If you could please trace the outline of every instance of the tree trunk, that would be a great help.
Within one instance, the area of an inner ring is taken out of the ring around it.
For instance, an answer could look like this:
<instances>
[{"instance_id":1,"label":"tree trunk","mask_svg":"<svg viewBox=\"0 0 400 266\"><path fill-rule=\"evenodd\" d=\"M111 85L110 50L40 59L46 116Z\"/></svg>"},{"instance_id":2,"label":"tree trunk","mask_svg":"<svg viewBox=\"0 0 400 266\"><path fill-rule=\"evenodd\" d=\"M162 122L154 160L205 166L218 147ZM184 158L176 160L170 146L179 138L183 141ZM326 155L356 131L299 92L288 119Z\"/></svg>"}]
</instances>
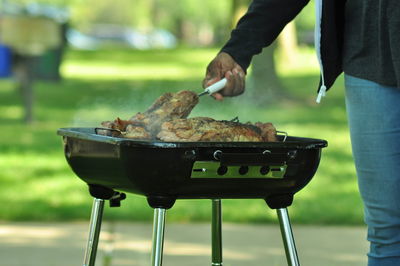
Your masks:
<instances>
[{"instance_id":1,"label":"tree trunk","mask_svg":"<svg viewBox=\"0 0 400 266\"><path fill-rule=\"evenodd\" d=\"M152 0L149 2L150 8L150 14L152 23L152 27L156 28L160 27L160 20L161 12L159 2L159 0Z\"/></svg>"},{"instance_id":2,"label":"tree trunk","mask_svg":"<svg viewBox=\"0 0 400 266\"><path fill-rule=\"evenodd\" d=\"M278 44L283 52L285 62L293 63L295 52L296 54L297 41L295 28L293 22L282 32L282 36L279 37L280 41L272 44L272 45L263 49L262 53L253 57L251 68L251 73L248 77L246 83L246 98L248 97L255 104L260 104L260 105L278 100L279 98L286 97L286 94L277 74L274 57L274 53L276 50ZM234 28L242 15L244 15L251 1L247 0L232 0L232 24Z\"/></svg>"},{"instance_id":3,"label":"tree trunk","mask_svg":"<svg viewBox=\"0 0 400 266\"><path fill-rule=\"evenodd\" d=\"M232 22L231 24L233 29L236 25L239 20L246 12L251 1L249 0L233 0L232 3L232 8L231 12Z\"/></svg>"},{"instance_id":4,"label":"tree trunk","mask_svg":"<svg viewBox=\"0 0 400 266\"><path fill-rule=\"evenodd\" d=\"M276 45L275 43L270 46L263 49L262 53L253 57L251 68L251 73L247 79L246 93L252 100L254 104L261 105L275 101L280 98L284 95L283 91L283 87L277 75L275 64L274 56L274 52L276 49Z\"/></svg>"},{"instance_id":5,"label":"tree trunk","mask_svg":"<svg viewBox=\"0 0 400 266\"><path fill-rule=\"evenodd\" d=\"M288 24L286 26L277 39L279 48L280 59L284 61L286 63L284 64L294 65L296 61L296 57L298 50L297 33L295 24L294 20Z\"/></svg>"}]
</instances>

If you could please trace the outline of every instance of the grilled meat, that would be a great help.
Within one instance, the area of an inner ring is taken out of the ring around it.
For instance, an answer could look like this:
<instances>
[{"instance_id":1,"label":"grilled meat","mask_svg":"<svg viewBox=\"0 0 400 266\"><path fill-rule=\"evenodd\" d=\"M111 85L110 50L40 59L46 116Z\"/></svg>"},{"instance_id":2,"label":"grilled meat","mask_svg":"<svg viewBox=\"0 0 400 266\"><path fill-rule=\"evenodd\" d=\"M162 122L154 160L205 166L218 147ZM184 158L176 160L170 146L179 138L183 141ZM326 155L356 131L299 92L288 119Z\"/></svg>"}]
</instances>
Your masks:
<instances>
[{"instance_id":1,"label":"grilled meat","mask_svg":"<svg viewBox=\"0 0 400 266\"><path fill-rule=\"evenodd\" d=\"M261 136L262 136L264 141L269 142L276 142L277 140L277 131L273 124L268 122L269 123L256 122L254 125L261 130Z\"/></svg>"},{"instance_id":2,"label":"grilled meat","mask_svg":"<svg viewBox=\"0 0 400 266\"><path fill-rule=\"evenodd\" d=\"M128 120L122 120L119 118L113 121L106 121L102 123L103 127L117 130L123 132L120 134L130 138L155 138L159 131L163 122L180 118L186 118L194 107L198 102L198 98L197 94L191 91L181 91L177 93L166 93L158 98L144 113L138 113Z\"/></svg>"},{"instance_id":3,"label":"grilled meat","mask_svg":"<svg viewBox=\"0 0 400 266\"><path fill-rule=\"evenodd\" d=\"M129 120L123 120L118 117L113 121L105 121L100 124L104 127L104 129L100 129L96 132L101 135L106 135L116 137L120 137L141 138L151 138L150 134L145 130L143 123L134 122ZM140 132L126 134L127 132L128 131L138 131ZM111 130L105 130L107 129L113 129ZM143 136L144 137L139 137L139 136Z\"/></svg>"},{"instance_id":4,"label":"grilled meat","mask_svg":"<svg viewBox=\"0 0 400 266\"><path fill-rule=\"evenodd\" d=\"M152 136L156 136L160 129L163 122L175 119L182 118L186 118L198 102L199 98L198 98L197 94L191 91L181 91L175 94L171 93L167 93L158 98L150 107L150 108L143 113L138 113L129 120L135 123L142 123L147 131L149 131Z\"/></svg>"},{"instance_id":5,"label":"grilled meat","mask_svg":"<svg viewBox=\"0 0 400 266\"><path fill-rule=\"evenodd\" d=\"M114 129L120 131L125 131L128 125L131 125L144 127L144 124L142 123L132 121L128 120L123 120L118 117L118 118L113 121L105 121L101 123L102 126L106 128Z\"/></svg>"},{"instance_id":6,"label":"grilled meat","mask_svg":"<svg viewBox=\"0 0 400 266\"><path fill-rule=\"evenodd\" d=\"M156 137L163 141L190 141L188 142L205 141L226 142L239 141L244 142L277 141L276 136L276 131L271 123L258 123L254 125L248 123L244 124L236 122L226 121L218 121L211 118L203 117L195 117L197 118L183 119L177 119L169 121L163 123L160 132Z\"/></svg>"},{"instance_id":7,"label":"grilled meat","mask_svg":"<svg viewBox=\"0 0 400 266\"><path fill-rule=\"evenodd\" d=\"M129 138L140 139L151 139L152 137L148 131L143 127L130 124L130 125L127 126L125 132L122 133L123 137Z\"/></svg>"},{"instance_id":8,"label":"grilled meat","mask_svg":"<svg viewBox=\"0 0 400 266\"><path fill-rule=\"evenodd\" d=\"M220 121L205 117L199 117L187 119L186 118L197 103L199 99L196 93L189 91L181 91L177 93L166 93L160 97L143 113L138 113L128 120L123 120L119 118L113 121L106 121L102 123L103 127L108 128L113 130L102 130L98 131L99 134L138 139L159 139L163 141L209 141L222 142L235 141L268 142L277 141L275 127L270 123L259 123L252 124L248 123L244 124L238 122L228 121Z\"/></svg>"}]
</instances>

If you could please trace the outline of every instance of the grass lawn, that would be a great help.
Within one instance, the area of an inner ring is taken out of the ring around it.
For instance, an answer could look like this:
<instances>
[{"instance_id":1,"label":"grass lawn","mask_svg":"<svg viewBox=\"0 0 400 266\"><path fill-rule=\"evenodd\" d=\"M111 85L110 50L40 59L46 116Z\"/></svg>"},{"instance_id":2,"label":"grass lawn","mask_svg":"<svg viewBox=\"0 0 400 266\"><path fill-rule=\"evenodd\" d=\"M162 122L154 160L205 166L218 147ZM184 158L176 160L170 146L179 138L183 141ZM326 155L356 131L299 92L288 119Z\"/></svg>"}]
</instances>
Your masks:
<instances>
[{"instance_id":1,"label":"grass lawn","mask_svg":"<svg viewBox=\"0 0 400 266\"><path fill-rule=\"evenodd\" d=\"M138 111L142 111L164 92L186 89L199 91L206 66L218 50L212 49L180 49L171 51L68 51L62 69L64 79L61 83L39 82L35 83L35 123L26 126L22 121L23 110L19 96L11 80L0 80L0 202L0 220L38 220L55 221L88 219L92 201L85 184L76 177L69 168L64 158L61 139L55 132L59 127L80 126L97 126L102 121L118 117L127 118ZM314 104L315 92L318 81L318 68L309 50L304 50L299 54L298 65L287 67L283 61L278 68L283 83L295 100L281 101L263 106L255 106L250 98L245 95L218 103L211 99L203 99L193 112L193 116L211 116L218 119L229 119L239 115L240 121L272 121L279 130L286 131L291 135L327 139L330 147L324 149L321 164L316 175L309 185L297 194L290 210L292 222L311 224L362 224L362 207L358 192L349 139L344 104L343 87L341 79L320 105ZM268 209L262 200L223 200L224 220L234 222L276 222L275 212ZM148 207L145 198L129 194L121 208L106 209L105 215L110 219L147 221L152 219L152 209ZM205 221L210 219L210 200L180 200L168 213L168 221Z\"/></svg>"}]
</instances>

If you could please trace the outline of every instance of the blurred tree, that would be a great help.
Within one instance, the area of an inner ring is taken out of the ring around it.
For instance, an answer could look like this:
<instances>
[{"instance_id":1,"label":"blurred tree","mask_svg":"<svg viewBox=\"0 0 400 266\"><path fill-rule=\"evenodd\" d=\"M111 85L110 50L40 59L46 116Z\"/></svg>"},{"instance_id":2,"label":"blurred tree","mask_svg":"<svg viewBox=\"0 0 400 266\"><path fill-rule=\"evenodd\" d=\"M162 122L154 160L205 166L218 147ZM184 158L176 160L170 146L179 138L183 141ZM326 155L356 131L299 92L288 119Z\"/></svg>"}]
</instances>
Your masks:
<instances>
[{"instance_id":1,"label":"blurred tree","mask_svg":"<svg viewBox=\"0 0 400 266\"><path fill-rule=\"evenodd\" d=\"M274 53L276 45L274 44L263 49L262 53L253 57L251 65L251 71L246 83L246 94L257 104L263 104L267 101L271 101L276 99L276 94L280 91L282 91L282 86L277 75L275 66ZM247 10L251 0L232 0L232 8L231 12L232 16L232 25L235 27L239 19L244 15Z\"/></svg>"},{"instance_id":2,"label":"blurred tree","mask_svg":"<svg viewBox=\"0 0 400 266\"><path fill-rule=\"evenodd\" d=\"M129 0L119 0L118 3L108 0L88 0L76 2L74 5L70 5L72 15L71 19L74 26L81 30L87 30L92 24L115 24L128 26L135 25L140 25L140 26L148 24L150 20L148 5L146 7L147 1L141 0L137 0L133 1Z\"/></svg>"},{"instance_id":3,"label":"blurred tree","mask_svg":"<svg viewBox=\"0 0 400 266\"><path fill-rule=\"evenodd\" d=\"M223 0L219 1L207 0L200 1L196 0L180 0L178 5L175 1L165 0L120 0L117 2L109 0L87 0L76 2L71 6L73 23L80 29L86 29L91 25L95 23L109 23L135 27L140 30L150 30L154 28L160 28L168 30L172 32L185 44L211 44L222 39L220 35L226 34L226 30L229 26L229 11L230 4L229 0ZM219 14L216 17L215 13Z\"/></svg>"},{"instance_id":4,"label":"blurred tree","mask_svg":"<svg viewBox=\"0 0 400 266\"><path fill-rule=\"evenodd\" d=\"M102 24L107 23L127 26L142 30L148 30L154 28L162 28L170 31L182 38L183 44L208 45L216 44L219 45L226 41L229 34L229 30L236 23L238 19L246 10L251 0L221 0L217 1L211 0L179 0L179 2L168 0L118 0L118 1L106 0L7 0L8 3L19 4L27 4L38 3L68 7L71 12L71 25L81 30L85 30L94 24ZM312 12L312 7L304 14L300 15L297 23L298 27L301 31L301 41L305 39L310 39L309 35L304 35L303 31L309 31L313 24L313 16L308 15Z\"/></svg>"},{"instance_id":5,"label":"blurred tree","mask_svg":"<svg viewBox=\"0 0 400 266\"><path fill-rule=\"evenodd\" d=\"M158 0L159 18L158 22L162 25L157 26L169 29L181 39L183 43L190 44L194 44L198 43L203 44L211 44L213 41L222 39L219 35L222 31L225 36L230 22L229 17L230 13L225 10L229 10L230 2L225 0L226 1L202 0L204 1L192 0L180 0L179 5L172 1L168 0Z\"/></svg>"},{"instance_id":6,"label":"blurred tree","mask_svg":"<svg viewBox=\"0 0 400 266\"><path fill-rule=\"evenodd\" d=\"M254 104L261 105L275 101L279 100L283 97L287 98L284 88L277 74L276 66L275 61L275 53L277 46L277 42L275 42L269 46L263 49L262 53L254 56L252 61L251 68L251 72L247 80L246 91L247 95L253 100Z\"/></svg>"},{"instance_id":7,"label":"blurred tree","mask_svg":"<svg viewBox=\"0 0 400 266\"><path fill-rule=\"evenodd\" d=\"M315 18L314 14L315 10L315 1L310 1L308 5L304 7L301 13L297 16L295 20L296 20L298 30L313 30L314 28Z\"/></svg>"},{"instance_id":8,"label":"blurred tree","mask_svg":"<svg viewBox=\"0 0 400 266\"><path fill-rule=\"evenodd\" d=\"M310 2L295 19L296 23L296 27L298 34L298 36L299 44L304 45L313 46L314 40L314 32L315 18L314 13L315 5L315 1L310 1Z\"/></svg>"},{"instance_id":9,"label":"blurred tree","mask_svg":"<svg viewBox=\"0 0 400 266\"><path fill-rule=\"evenodd\" d=\"M256 104L262 104L283 99L290 99L291 97L285 89L278 76L275 62L276 56L276 52L279 51L279 60L282 60L287 65L291 65L295 64L298 52L297 35L295 21L288 23L273 44L266 48L264 48L261 54L254 56L252 63L252 71L248 81L249 94Z\"/></svg>"},{"instance_id":10,"label":"blurred tree","mask_svg":"<svg viewBox=\"0 0 400 266\"><path fill-rule=\"evenodd\" d=\"M235 28L236 25L239 20L246 12L251 2L251 0L232 0L232 10L231 8L232 19L231 24L232 28Z\"/></svg>"},{"instance_id":11,"label":"blurred tree","mask_svg":"<svg viewBox=\"0 0 400 266\"><path fill-rule=\"evenodd\" d=\"M295 62L297 51L297 34L295 22L293 21L286 26L279 36L276 42L268 47L264 48L260 54L254 56L251 65L251 71L247 80L246 91L247 95L257 104L264 104L267 102L275 101L280 98L284 97L286 98L290 97L285 92L283 86L278 77L275 64L275 51L279 49L281 57L287 64L292 64ZM240 17L246 12L251 0L232 0L232 25L235 26Z\"/></svg>"},{"instance_id":12,"label":"blurred tree","mask_svg":"<svg viewBox=\"0 0 400 266\"><path fill-rule=\"evenodd\" d=\"M280 59L284 61L285 63L286 64L293 65L295 64L298 51L297 31L296 28L296 23L297 22L293 21L286 25L286 26L280 34L277 40L280 53Z\"/></svg>"}]
</instances>

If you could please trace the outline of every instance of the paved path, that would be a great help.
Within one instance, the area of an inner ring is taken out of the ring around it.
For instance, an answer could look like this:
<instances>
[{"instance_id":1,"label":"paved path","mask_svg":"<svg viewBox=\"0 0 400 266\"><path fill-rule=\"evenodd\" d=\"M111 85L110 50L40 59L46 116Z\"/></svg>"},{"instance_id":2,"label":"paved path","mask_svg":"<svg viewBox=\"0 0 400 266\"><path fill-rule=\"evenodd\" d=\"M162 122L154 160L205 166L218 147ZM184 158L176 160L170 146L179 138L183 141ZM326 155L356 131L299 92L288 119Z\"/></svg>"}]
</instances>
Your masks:
<instances>
[{"instance_id":1,"label":"paved path","mask_svg":"<svg viewBox=\"0 0 400 266\"><path fill-rule=\"evenodd\" d=\"M0 266L67 266L82 265L84 249L86 243L88 223L0 223ZM303 226L293 226L293 230L296 240L301 266L365 266L367 246L364 227ZM224 266L276 266L286 265L284 251L278 225L247 225L223 224L224 260ZM96 266L107 266L104 262L107 254L112 254L111 266L150 266L150 256L152 228L151 224L137 223L114 223L104 222L101 234ZM164 266L203 266L210 265L210 226L206 224L171 224L167 223L165 237Z\"/></svg>"}]
</instances>

